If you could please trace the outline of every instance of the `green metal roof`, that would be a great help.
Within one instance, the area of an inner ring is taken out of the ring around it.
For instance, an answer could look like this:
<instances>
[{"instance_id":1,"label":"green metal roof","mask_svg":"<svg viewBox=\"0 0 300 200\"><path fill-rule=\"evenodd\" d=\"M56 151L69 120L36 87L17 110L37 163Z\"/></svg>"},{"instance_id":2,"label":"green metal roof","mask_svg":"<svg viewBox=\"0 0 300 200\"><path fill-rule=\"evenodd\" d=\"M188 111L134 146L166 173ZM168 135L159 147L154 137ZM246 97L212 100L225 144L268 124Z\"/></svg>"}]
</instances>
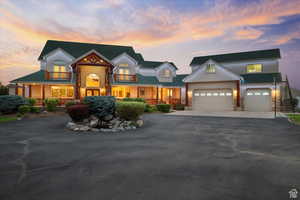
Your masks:
<instances>
[{"instance_id":1,"label":"green metal roof","mask_svg":"<svg viewBox=\"0 0 300 200\"><path fill-rule=\"evenodd\" d=\"M276 80L276 82L281 82L282 80L282 78L281 73L253 73L249 74L244 74L240 75L244 78L244 83L269 83L274 82L274 77Z\"/></svg>"},{"instance_id":2,"label":"green metal roof","mask_svg":"<svg viewBox=\"0 0 300 200\"><path fill-rule=\"evenodd\" d=\"M77 42L57 41L55 40L48 40L45 45L38 59L42 59L42 57L46 55L52 51L58 48L62 49L74 57L77 58L92 50L96 51L110 60L121 54L126 52L129 55L135 59L139 62L143 62L143 56L142 58L141 54L137 54L131 46L108 45L104 44L84 43Z\"/></svg>"},{"instance_id":3,"label":"green metal roof","mask_svg":"<svg viewBox=\"0 0 300 200\"><path fill-rule=\"evenodd\" d=\"M171 86L182 86L185 84L182 82L183 78L187 76L187 74L180 74L176 76L173 80L173 82L161 82L155 77L157 76L145 76L138 74L137 75L137 82L123 81L114 82L113 84L116 85L154 85Z\"/></svg>"},{"instance_id":4,"label":"green metal roof","mask_svg":"<svg viewBox=\"0 0 300 200\"><path fill-rule=\"evenodd\" d=\"M266 59L281 58L280 51L280 49L270 49L268 50L263 50L253 51L234 53L224 54L214 55L204 56L194 57L190 65L200 65L204 63L208 60L211 59L217 62L229 62L245 60L262 59Z\"/></svg>"},{"instance_id":5,"label":"green metal roof","mask_svg":"<svg viewBox=\"0 0 300 200\"><path fill-rule=\"evenodd\" d=\"M163 64L163 63L167 63L165 62L155 61L143 61L141 64L142 68L146 68L153 69ZM172 65L176 70L178 69L174 63L172 62L166 62L168 63Z\"/></svg>"},{"instance_id":6,"label":"green metal roof","mask_svg":"<svg viewBox=\"0 0 300 200\"><path fill-rule=\"evenodd\" d=\"M76 78L73 78L72 83L71 81L61 80L46 80L45 77L45 72L44 70L40 70L40 71L35 72L19 78L12 81L10 82L15 83L48 83L53 83L70 84L74 84L76 82L75 79ZM74 76L72 77L76 77Z\"/></svg>"}]
</instances>

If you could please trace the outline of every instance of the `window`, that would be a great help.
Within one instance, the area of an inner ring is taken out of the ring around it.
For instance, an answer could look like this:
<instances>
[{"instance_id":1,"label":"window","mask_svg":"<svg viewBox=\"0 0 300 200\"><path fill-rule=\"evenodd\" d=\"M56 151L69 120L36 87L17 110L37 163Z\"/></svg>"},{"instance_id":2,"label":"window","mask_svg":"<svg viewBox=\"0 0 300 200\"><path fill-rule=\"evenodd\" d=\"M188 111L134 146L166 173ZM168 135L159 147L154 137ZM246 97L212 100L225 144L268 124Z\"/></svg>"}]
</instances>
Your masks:
<instances>
[{"instance_id":1,"label":"window","mask_svg":"<svg viewBox=\"0 0 300 200\"><path fill-rule=\"evenodd\" d=\"M51 96L57 98L72 98L74 95L74 88L71 86L51 86Z\"/></svg>"},{"instance_id":2,"label":"window","mask_svg":"<svg viewBox=\"0 0 300 200\"><path fill-rule=\"evenodd\" d=\"M193 94L195 95L193 96L199 96L201 95L197 92Z\"/></svg>"},{"instance_id":3,"label":"window","mask_svg":"<svg viewBox=\"0 0 300 200\"><path fill-rule=\"evenodd\" d=\"M61 65L54 65L53 70L53 74L52 78L57 79L63 79L67 78L66 67Z\"/></svg>"},{"instance_id":4,"label":"window","mask_svg":"<svg viewBox=\"0 0 300 200\"><path fill-rule=\"evenodd\" d=\"M211 93L207 93L207 96L212 96L212 94Z\"/></svg>"},{"instance_id":5,"label":"window","mask_svg":"<svg viewBox=\"0 0 300 200\"><path fill-rule=\"evenodd\" d=\"M163 77L168 78L171 76L171 70L167 69L164 69L163 72Z\"/></svg>"},{"instance_id":6,"label":"window","mask_svg":"<svg viewBox=\"0 0 300 200\"><path fill-rule=\"evenodd\" d=\"M247 94L248 96L252 96L254 94L252 92L248 92Z\"/></svg>"},{"instance_id":7,"label":"window","mask_svg":"<svg viewBox=\"0 0 300 200\"><path fill-rule=\"evenodd\" d=\"M213 96L218 96L218 93L213 93Z\"/></svg>"},{"instance_id":8,"label":"window","mask_svg":"<svg viewBox=\"0 0 300 200\"><path fill-rule=\"evenodd\" d=\"M120 76L119 77L120 80L129 80L129 72L130 74L129 69L124 68L120 68L119 71Z\"/></svg>"},{"instance_id":9,"label":"window","mask_svg":"<svg viewBox=\"0 0 300 200\"><path fill-rule=\"evenodd\" d=\"M117 66L122 67L128 67L129 66L128 63L121 63Z\"/></svg>"},{"instance_id":10,"label":"window","mask_svg":"<svg viewBox=\"0 0 300 200\"><path fill-rule=\"evenodd\" d=\"M100 87L100 82L99 77L95 74L89 74L88 76L87 74L86 81L86 87Z\"/></svg>"},{"instance_id":11,"label":"window","mask_svg":"<svg viewBox=\"0 0 300 200\"><path fill-rule=\"evenodd\" d=\"M251 65L247 65L247 73L253 73L262 72L262 64L249 64Z\"/></svg>"},{"instance_id":12,"label":"window","mask_svg":"<svg viewBox=\"0 0 300 200\"><path fill-rule=\"evenodd\" d=\"M221 91L220 96L225 96L225 93L222 93Z\"/></svg>"},{"instance_id":13,"label":"window","mask_svg":"<svg viewBox=\"0 0 300 200\"><path fill-rule=\"evenodd\" d=\"M226 96L232 96L232 93L226 93Z\"/></svg>"},{"instance_id":14,"label":"window","mask_svg":"<svg viewBox=\"0 0 300 200\"><path fill-rule=\"evenodd\" d=\"M264 97L265 96L268 96L269 94L269 92L263 92Z\"/></svg>"},{"instance_id":15,"label":"window","mask_svg":"<svg viewBox=\"0 0 300 200\"><path fill-rule=\"evenodd\" d=\"M206 93L201 93L200 96L206 96Z\"/></svg>"},{"instance_id":16,"label":"window","mask_svg":"<svg viewBox=\"0 0 300 200\"><path fill-rule=\"evenodd\" d=\"M112 90L112 95L116 97L122 98L126 97L130 97L130 88L128 87L113 87Z\"/></svg>"},{"instance_id":17,"label":"window","mask_svg":"<svg viewBox=\"0 0 300 200\"><path fill-rule=\"evenodd\" d=\"M255 91L254 95L258 96L262 94L260 92L256 92Z\"/></svg>"},{"instance_id":18,"label":"window","mask_svg":"<svg viewBox=\"0 0 300 200\"><path fill-rule=\"evenodd\" d=\"M208 73L215 73L216 72L215 65L216 64L207 64L206 71Z\"/></svg>"}]
</instances>

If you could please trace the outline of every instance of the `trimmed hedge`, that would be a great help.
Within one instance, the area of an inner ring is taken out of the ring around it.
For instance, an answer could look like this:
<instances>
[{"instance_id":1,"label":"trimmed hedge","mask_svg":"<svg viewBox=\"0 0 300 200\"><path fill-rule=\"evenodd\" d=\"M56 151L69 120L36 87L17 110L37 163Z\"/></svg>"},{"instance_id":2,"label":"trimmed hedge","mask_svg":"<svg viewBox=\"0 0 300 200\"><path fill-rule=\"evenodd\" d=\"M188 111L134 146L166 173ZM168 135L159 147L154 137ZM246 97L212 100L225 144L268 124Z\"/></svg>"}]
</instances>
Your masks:
<instances>
[{"instance_id":1,"label":"trimmed hedge","mask_svg":"<svg viewBox=\"0 0 300 200\"><path fill-rule=\"evenodd\" d=\"M28 105L21 105L20 107L19 105L18 112L23 115L30 112L31 111L31 107Z\"/></svg>"},{"instance_id":2,"label":"trimmed hedge","mask_svg":"<svg viewBox=\"0 0 300 200\"><path fill-rule=\"evenodd\" d=\"M67 108L70 106L80 104L78 102L74 101L68 101L65 105L66 109Z\"/></svg>"},{"instance_id":3,"label":"trimmed hedge","mask_svg":"<svg viewBox=\"0 0 300 200\"><path fill-rule=\"evenodd\" d=\"M175 104L174 106L174 110L184 110L185 109L185 105L183 104Z\"/></svg>"},{"instance_id":4,"label":"trimmed hedge","mask_svg":"<svg viewBox=\"0 0 300 200\"><path fill-rule=\"evenodd\" d=\"M31 113L40 113L41 112L41 108L39 107L31 107L30 110Z\"/></svg>"},{"instance_id":5,"label":"trimmed hedge","mask_svg":"<svg viewBox=\"0 0 300 200\"><path fill-rule=\"evenodd\" d=\"M145 109L145 104L142 102L128 102L120 101L122 102L117 102L117 105L116 110L117 114L121 119L129 121L136 121L139 117L139 116L143 114Z\"/></svg>"},{"instance_id":6,"label":"trimmed hedge","mask_svg":"<svg viewBox=\"0 0 300 200\"><path fill-rule=\"evenodd\" d=\"M166 113L170 112L171 106L170 104L157 104L156 106L158 111Z\"/></svg>"},{"instance_id":7,"label":"trimmed hedge","mask_svg":"<svg viewBox=\"0 0 300 200\"><path fill-rule=\"evenodd\" d=\"M26 104L26 99L20 96L6 95L1 95L0 98L0 112L6 114L13 113L18 111L18 107Z\"/></svg>"},{"instance_id":8,"label":"trimmed hedge","mask_svg":"<svg viewBox=\"0 0 300 200\"><path fill-rule=\"evenodd\" d=\"M83 102L89 106L89 112L94 115L100 119L103 119L105 116L112 115L114 116L116 109L116 101L115 97L111 96L88 96L84 98Z\"/></svg>"},{"instance_id":9,"label":"trimmed hedge","mask_svg":"<svg viewBox=\"0 0 300 200\"><path fill-rule=\"evenodd\" d=\"M124 101L137 102L141 102L146 103L145 99L141 98L131 98L127 97L122 99Z\"/></svg>"},{"instance_id":10,"label":"trimmed hedge","mask_svg":"<svg viewBox=\"0 0 300 200\"><path fill-rule=\"evenodd\" d=\"M58 103L59 105L59 100L55 98L48 98L44 100L44 102L46 106L46 110L50 112L55 111L57 108Z\"/></svg>"},{"instance_id":11,"label":"trimmed hedge","mask_svg":"<svg viewBox=\"0 0 300 200\"><path fill-rule=\"evenodd\" d=\"M145 104L145 108L144 112L151 113L152 112L156 112L157 110L156 106L154 105Z\"/></svg>"},{"instance_id":12,"label":"trimmed hedge","mask_svg":"<svg viewBox=\"0 0 300 200\"><path fill-rule=\"evenodd\" d=\"M78 104L74 105L71 105L67 107L67 112L71 118L74 122L80 122L89 117L89 106L84 104Z\"/></svg>"}]
</instances>

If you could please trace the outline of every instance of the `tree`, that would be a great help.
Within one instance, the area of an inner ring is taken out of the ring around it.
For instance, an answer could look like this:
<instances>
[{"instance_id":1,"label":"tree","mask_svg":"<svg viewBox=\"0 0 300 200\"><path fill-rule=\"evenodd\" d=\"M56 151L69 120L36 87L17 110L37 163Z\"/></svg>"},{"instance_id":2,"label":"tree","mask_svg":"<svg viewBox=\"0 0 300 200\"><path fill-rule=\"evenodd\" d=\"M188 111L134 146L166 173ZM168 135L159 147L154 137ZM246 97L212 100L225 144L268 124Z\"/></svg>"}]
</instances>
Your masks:
<instances>
[{"instance_id":1,"label":"tree","mask_svg":"<svg viewBox=\"0 0 300 200\"><path fill-rule=\"evenodd\" d=\"M9 94L9 90L7 86L2 85L1 81L0 83L0 95L8 95Z\"/></svg>"}]
</instances>

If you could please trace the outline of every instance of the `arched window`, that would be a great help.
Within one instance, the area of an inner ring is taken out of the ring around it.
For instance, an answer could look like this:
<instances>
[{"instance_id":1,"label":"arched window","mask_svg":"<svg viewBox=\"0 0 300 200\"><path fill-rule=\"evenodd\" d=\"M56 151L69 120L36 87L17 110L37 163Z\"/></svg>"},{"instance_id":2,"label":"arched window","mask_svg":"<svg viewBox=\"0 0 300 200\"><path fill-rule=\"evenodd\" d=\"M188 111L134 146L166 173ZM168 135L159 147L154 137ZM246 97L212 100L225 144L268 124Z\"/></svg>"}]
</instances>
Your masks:
<instances>
[{"instance_id":1,"label":"arched window","mask_svg":"<svg viewBox=\"0 0 300 200\"><path fill-rule=\"evenodd\" d=\"M95 74L89 74L88 76L87 74L86 81L86 87L100 87L100 81L99 77Z\"/></svg>"},{"instance_id":2,"label":"arched window","mask_svg":"<svg viewBox=\"0 0 300 200\"><path fill-rule=\"evenodd\" d=\"M163 71L163 75L162 73L163 77L168 78L171 76L171 70L168 69L164 69Z\"/></svg>"}]
</instances>

